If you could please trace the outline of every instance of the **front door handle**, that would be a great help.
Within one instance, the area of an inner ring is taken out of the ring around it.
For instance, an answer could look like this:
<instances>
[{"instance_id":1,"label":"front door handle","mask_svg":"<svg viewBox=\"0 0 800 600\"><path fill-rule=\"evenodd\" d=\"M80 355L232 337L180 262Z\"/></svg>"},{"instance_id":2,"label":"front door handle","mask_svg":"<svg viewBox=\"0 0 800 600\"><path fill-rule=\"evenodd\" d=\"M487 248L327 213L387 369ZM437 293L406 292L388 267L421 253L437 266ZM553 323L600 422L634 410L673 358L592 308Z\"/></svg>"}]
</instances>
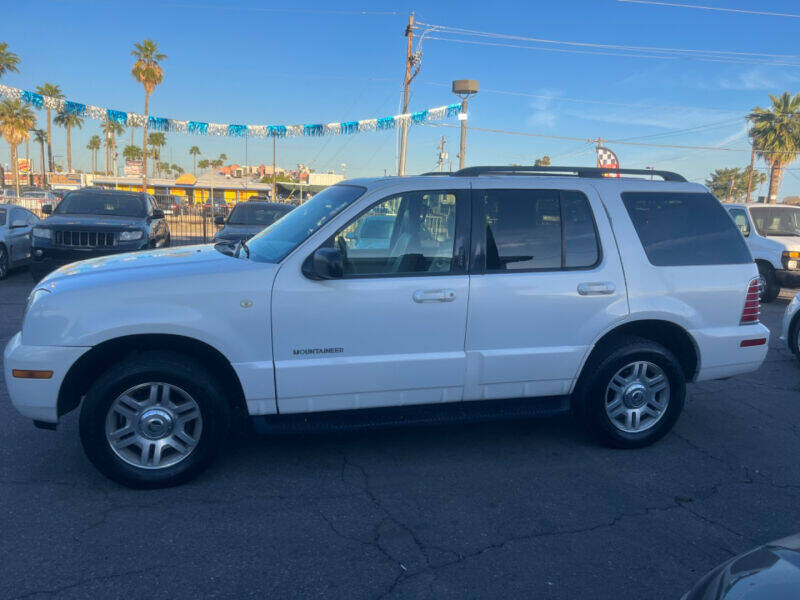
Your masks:
<instances>
[{"instance_id":1,"label":"front door handle","mask_svg":"<svg viewBox=\"0 0 800 600\"><path fill-rule=\"evenodd\" d=\"M611 282L586 282L578 285L577 291L581 296L600 295L612 295L616 290L615 285Z\"/></svg>"},{"instance_id":2,"label":"front door handle","mask_svg":"<svg viewBox=\"0 0 800 600\"><path fill-rule=\"evenodd\" d=\"M435 290L416 290L412 296L414 302L419 303L442 302L451 302L455 300L455 291L451 289L439 289Z\"/></svg>"}]
</instances>

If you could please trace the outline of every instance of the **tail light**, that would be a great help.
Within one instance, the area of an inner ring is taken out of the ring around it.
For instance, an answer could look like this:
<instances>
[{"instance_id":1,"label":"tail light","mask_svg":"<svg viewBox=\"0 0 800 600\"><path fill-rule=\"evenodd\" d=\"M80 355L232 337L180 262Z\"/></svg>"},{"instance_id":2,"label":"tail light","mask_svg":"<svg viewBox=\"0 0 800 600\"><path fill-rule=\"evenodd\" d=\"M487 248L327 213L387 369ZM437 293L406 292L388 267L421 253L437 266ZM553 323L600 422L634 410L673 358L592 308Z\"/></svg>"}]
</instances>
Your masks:
<instances>
[{"instance_id":1,"label":"tail light","mask_svg":"<svg viewBox=\"0 0 800 600\"><path fill-rule=\"evenodd\" d=\"M755 324L759 322L760 314L760 280L756 278L750 281L747 292L744 306L740 322L740 325Z\"/></svg>"}]
</instances>

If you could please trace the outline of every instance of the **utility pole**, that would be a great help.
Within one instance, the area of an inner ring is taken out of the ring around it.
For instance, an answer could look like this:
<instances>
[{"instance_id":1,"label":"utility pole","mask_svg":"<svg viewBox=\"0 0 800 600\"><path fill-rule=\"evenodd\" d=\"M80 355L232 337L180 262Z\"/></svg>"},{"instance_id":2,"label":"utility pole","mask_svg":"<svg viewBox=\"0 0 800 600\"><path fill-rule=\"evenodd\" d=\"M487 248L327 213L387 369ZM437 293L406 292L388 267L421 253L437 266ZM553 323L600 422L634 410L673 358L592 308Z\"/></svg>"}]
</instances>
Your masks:
<instances>
[{"instance_id":1,"label":"utility pole","mask_svg":"<svg viewBox=\"0 0 800 600\"><path fill-rule=\"evenodd\" d=\"M446 138L442 135L438 149L439 149L438 156L438 162L439 172L442 172L444 167L444 163L447 159L448 155L445 151Z\"/></svg>"},{"instance_id":2,"label":"utility pole","mask_svg":"<svg viewBox=\"0 0 800 600\"><path fill-rule=\"evenodd\" d=\"M751 199L751 191L753 176L754 162L755 154L755 150L753 146L751 140L751 153L749 170L747 191L746 198L746 202L749 203Z\"/></svg>"},{"instance_id":3,"label":"utility pole","mask_svg":"<svg viewBox=\"0 0 800 600\"><path fill-rule=\"evenodd\" d=\"M273 166L272 189L272 200L277 202L276 175L276 138L273 134Z\"/></svg>"},{"instance_id":4,"label":"utility pole","mask_svg":"<svg viewBox=\"0 0 800 600\"><path fill-rule=\"evenodd\" d=\"M466 127L468 104L468 98L473 95L477 94L479 89L478 81L474 80L465 79L463 80L453 80L451 91L462 99L461 106L461 111L458 116L461 123L461 130L459 158L459 169L465 168L466 146Z\"/></svg>"},{"instance_id":5,"label":"utility pole","mask_svg":"<svg viewBox=\"0 0 800 600\"><path fill-rule=\"evenodd\" d=\"M408 25L405 31L405 35L407 38L407 52L405 68L403 104L401 114L407 114L409 102L410 84L419 69L412 75L412 67L418 61L413 52L413 42L414 12L409 17ZM400 151L398 165L398 176L405 175L407 141L408 133L408 121L404 120L401 125Z\"/></svg>"}]
</instances>

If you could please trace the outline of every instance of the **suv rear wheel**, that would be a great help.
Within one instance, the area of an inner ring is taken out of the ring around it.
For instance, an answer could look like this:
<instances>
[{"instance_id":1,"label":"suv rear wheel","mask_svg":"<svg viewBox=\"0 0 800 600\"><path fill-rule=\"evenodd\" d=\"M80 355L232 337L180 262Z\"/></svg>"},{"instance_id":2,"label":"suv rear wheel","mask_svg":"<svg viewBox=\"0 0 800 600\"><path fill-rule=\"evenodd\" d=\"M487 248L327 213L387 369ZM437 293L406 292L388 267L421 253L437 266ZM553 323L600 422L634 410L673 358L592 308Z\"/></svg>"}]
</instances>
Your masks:
<instances>
[{"instance_id":1,"label":"suv rear wheel","mask_svg":"<svg viewBox=\"0 0 800 600\"><path fill-rule=\"evenodd\" d=\"M586 376L576 393L573 404L575 412L590 434L606 445L621 448L635 448L649 445L661 438L672 428L682 410L685 397L685 377L677 360L671 352L660 344L642 338L627 337L599 351L584 368Z\"/></svg>"},{"instance_id":2,"label":"suv rear wheel","mask_svg":"<svg viewBox=\"0 0 800 600\"><path fill-rule=\"evenodd\" d=\"M190 358L157 351L132 355L112 367L91 386L84 400L80 415L80 432L82 444L89 459L104 475L126 486L138 488L167 487L185 482L203 470L218 452L229 428L230 408L219 383Z\"/></svg>"}]
</instances>

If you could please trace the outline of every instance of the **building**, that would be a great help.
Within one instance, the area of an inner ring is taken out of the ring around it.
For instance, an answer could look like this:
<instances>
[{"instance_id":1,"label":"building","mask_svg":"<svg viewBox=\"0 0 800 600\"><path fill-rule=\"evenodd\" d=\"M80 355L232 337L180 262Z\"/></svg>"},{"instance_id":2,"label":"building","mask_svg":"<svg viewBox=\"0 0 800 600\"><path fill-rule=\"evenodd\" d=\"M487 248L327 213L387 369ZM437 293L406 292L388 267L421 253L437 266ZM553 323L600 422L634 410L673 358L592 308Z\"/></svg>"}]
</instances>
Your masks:
<instances>
[{"instance_id":1,"label":"building","mask_svg":"<svg viewBox=\"0 0 800 600\"><path fill-rule=\"evenodd\" d=\"M229 203L234 203L246 200L253 196L270 196L272 185L251 181L246 178L239 179L227 177L214 173L195 178L192 174L185 173L176 179L155 178L148 180L147 192L156 195L174 195L185 199L191 203L200 203L207 202L212 196L216 200L223 200ZM125 177L101 176L94 176L94 184L105 188L129 191L142 191L142 184L141 177Z\"/></svg>"}]
</instances>

